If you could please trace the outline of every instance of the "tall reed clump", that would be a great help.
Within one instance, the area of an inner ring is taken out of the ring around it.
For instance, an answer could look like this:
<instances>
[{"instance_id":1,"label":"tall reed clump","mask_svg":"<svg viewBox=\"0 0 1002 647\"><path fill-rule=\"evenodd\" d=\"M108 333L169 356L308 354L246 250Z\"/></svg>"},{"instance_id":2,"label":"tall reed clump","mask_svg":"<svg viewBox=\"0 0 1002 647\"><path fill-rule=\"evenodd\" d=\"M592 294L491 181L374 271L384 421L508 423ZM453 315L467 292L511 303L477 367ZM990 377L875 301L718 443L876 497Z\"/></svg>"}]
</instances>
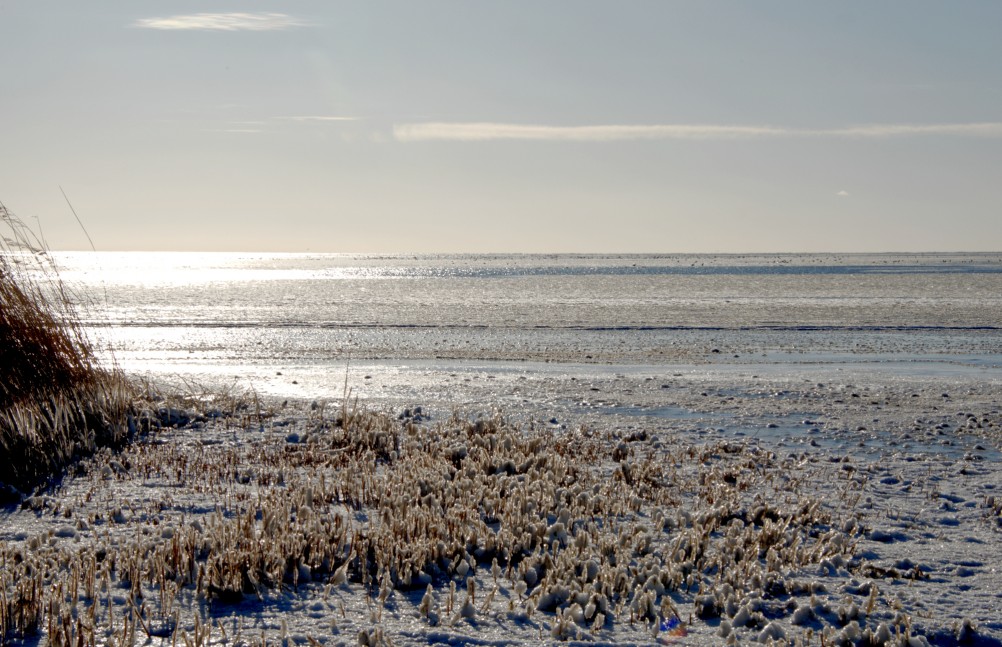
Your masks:
<instances>
[{"instance_id":1,"label":"tall reed clump","mask_svg":"<svg viewBox=\"0 0 1002 647\"><path fill-rule=\"evenodd\" d=\"M133 388L119 372L101 367L79 321L77 311L41 238L0 203L3 238L0 247L0 437L0 498L15 499L62 469L76 457L91 453L99 446L122 443L128 435Z\"/></svg>"}]
</instances>

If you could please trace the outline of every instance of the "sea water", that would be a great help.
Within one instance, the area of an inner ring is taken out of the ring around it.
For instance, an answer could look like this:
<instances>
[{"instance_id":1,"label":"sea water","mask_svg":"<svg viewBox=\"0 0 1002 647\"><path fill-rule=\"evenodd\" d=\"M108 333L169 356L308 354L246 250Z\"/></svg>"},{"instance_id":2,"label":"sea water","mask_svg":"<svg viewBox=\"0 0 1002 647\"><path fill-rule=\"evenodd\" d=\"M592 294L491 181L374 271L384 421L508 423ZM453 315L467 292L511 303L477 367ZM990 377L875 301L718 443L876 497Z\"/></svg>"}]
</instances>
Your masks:
<instances>
[{"instance_id":1,"label":"sea water","mask_svg":"<svg viewBox=\"0 0 1002 647\"><path fill-rule=\"evenodd\" d=\"M374 373L417 389L455 371L578 374L678 368L729 371L783 372L853 367L888 372L957 372L999 379L1002 364L1002 254L732 255L413 255L133 252L119 253L54 253L61 277L80 303L85 326L107 359L130 371L219 383L240 381L267 394L309 396L312 391L337 392L349 366L360 381Z\"/></svg>"}]
</instances>

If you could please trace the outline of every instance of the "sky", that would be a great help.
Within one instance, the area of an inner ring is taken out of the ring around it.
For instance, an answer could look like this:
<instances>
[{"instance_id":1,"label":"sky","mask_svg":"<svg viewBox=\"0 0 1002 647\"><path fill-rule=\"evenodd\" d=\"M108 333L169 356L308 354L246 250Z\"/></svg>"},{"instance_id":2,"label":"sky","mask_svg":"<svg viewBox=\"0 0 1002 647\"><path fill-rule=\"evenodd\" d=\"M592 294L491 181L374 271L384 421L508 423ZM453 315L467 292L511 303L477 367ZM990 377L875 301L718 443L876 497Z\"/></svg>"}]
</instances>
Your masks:
<instances>
[{"instance_id":1,"label":"sky","mask_svg":"<svg viewBox=\"0 0 1002 647\"><path fill-rule=\"evenodd\" d=\"M670 0L482 0L407 0L240 2L0 0L0 202L43 234L51 249L90 249L67 199L98 250L194 250L322 252L770 252L999 251L1002 239L1002 1L847 2Z\"/></svg>"}]
</instances>

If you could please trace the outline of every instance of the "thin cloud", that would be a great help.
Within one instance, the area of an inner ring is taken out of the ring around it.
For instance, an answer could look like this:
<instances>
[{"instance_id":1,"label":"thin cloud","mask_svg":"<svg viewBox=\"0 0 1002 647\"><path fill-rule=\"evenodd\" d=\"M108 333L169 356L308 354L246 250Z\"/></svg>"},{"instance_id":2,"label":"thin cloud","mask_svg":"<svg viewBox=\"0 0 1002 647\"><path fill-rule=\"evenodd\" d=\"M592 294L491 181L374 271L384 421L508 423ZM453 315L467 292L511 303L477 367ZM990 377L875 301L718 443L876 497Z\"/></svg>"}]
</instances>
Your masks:
<instances>
[{"instance_id":1,"label":"thin cloud","mask_svg":"<svg viewBox=\"0 0 1002 647\"><path fill-rule=\"evenodd\" d=\"M839 136L862 137L891 137L929 135L957 135L981 137L1002 137L1002 122L982 122L980 123L924 124L879 124L849 127L838 129L815 131L819 134Z\"/></svg>"},{"instance_id":2,"label":"thin cloud","mask_svg":"<svg viewBox=\"0 0 1002 647\"><path fill-rule=\"evenodd\" d=\"M395 139L408 142L437 140L450 141L528 140L545 141L605 141L655 139L712 139L757 137L783 134L784 130L767 126L707 125L631 125L565 126L527 125L496 123L453 123L429 122L395 125L393 129Z\"/></svg>"},{"instance_id":3,"label":"thin cloud","mask_svg":"<svg viewBox=\"0 0 1002 647\"><path fill-rule=\"evenodd\" d=\"M299 116L277 117L277 119L288 120L300 122L308 122L312 121L325 122L332 122L355 121L359 119L357 117L343 116L308 115L306 116Z\"/></svg>"},{"instance_id":4,"label":"thin cloud","mask_svg":"<svg viewBox=\"0 0 1002 647\"><path fill-rule=\"evenodd\" d=\"M163 30L241 31L261 31L282 30L305 26L309 24L300 19L281 13L254 13L237 12L233 13L201 13L139 19L132 25L136 27Z\"/></svg>"},{"instance_id":5,"label":"thin cloud","mask_svg":"<svg viewBox=\"0 0 1002 647\"><path fill-rule=\"evenodd\" d=\"M768 126L688 124L621 125L573 126L529 125L483 122L424 122L393 125L393 137L401 142L444 141L471 142L505 140L601 142L632 140L690 139L709 140L790 137L831 137L882 138L933 135L954 135L978 137L1002 137L1002 122L939 124L879 124L826 129L802 129Z\"/></svg>"},{"instance_id":6,"label":"thin cloud","mask_svg":"<svg viewBox=\"0 0 1002 647\"><path fill-rule=\"evenodd\" d=\"M838 191L835 195L839 197L848 197L850 194L845 189Z\"/></svg>"}]
</instances>

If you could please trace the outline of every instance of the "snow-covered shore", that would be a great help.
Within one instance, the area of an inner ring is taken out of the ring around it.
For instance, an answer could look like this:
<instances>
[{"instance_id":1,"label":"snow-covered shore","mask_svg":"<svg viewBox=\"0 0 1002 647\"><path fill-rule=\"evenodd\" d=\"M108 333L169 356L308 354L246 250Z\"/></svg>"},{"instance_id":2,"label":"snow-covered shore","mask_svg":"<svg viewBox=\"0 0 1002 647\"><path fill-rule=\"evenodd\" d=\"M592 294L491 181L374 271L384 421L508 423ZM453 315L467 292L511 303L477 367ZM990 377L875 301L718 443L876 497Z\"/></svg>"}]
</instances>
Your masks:
<instances>
[{"instance_id":1,"label":"snow-covered shore","mask_svg":"<svg viewBox=\"0 0 1002 647\"><path fill-rule=\"evenodd\" d=\"M998 555L1002 515L999 384L976 375L892 376L862 372L807 379L802 372L759 374L622 371L484 376L484 400L472 379L464 383L465 402L453 411L448 388L410 392L411 401L371 397L358 409L341 401L219 400L188 404L191 419L175 429L155 429L118 454L105 453L83 464L57 486L0 515L8 625L19 589L23 608L34 600L44 611L39 632L101 644L269 643L508 644L565 640L601 644L851 643L922 644L1002 644L1002 562Z\"/></svg>"}]
</instances>

